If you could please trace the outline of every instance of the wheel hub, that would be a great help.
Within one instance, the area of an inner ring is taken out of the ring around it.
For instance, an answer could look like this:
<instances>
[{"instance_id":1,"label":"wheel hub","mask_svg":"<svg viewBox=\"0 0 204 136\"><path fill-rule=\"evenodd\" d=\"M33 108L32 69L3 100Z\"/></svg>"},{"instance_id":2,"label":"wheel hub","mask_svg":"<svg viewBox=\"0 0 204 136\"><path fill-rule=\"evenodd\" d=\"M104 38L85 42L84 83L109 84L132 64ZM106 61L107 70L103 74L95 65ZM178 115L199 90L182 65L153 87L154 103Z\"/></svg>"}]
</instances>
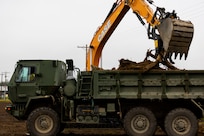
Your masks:
<instances>
[{"instance_id":1,"label":"wheel hub","mask_svg":"<svg viewBox=\"0 0 204 136\"><path fill-rule=\"evenodd\" d=\"M173 124L172 125L174 126L172 126L175 131L176 132L180 134L184 134L188 132L189 131L191 127L190 128L191 125L189 119L185 117L178 117L173 120Z\"/></svg>"},{"instance_id":2,"label":"wheel hub","mask_svg":"<svg viewBox=\"0 0 204 136\"><path fill-rule=\"evenodd\" d=\"M47 129L49 126L49 124L47 120L43 120L40 122L40 126L44 129Z\"/></svg>"},{"instance_id":3,"label":"wheel hub","mask_svg":"<svg viewBox=\"0 0 204 136\"><path fill-rule=\"evenodd\" d=\"M35 122L35 127L38 132L42 133L46 133L50 131L53 127L54 126L54 122L53 122L52 118L46 115L42 115L38 117Z\"/></svg>"},{"instance_id":4,"label":"wheel hub","mask_svg":"<svg viewBox=\"0 0 204 136\"><path fill-rule=\"evenodd\" d=\"M146 126L146 121L142 118L138 118L136 121L135 127L140 129L144 129Z\"/></svg>"},{"instance_id":5,"label":"wheel hub","mask_svg":"<svg viewBox=\"0 0 204 136\"><path fill-rule=\"evenodd\" d=\"M136 116L135 116L134 120L133 118L131 125L132 123L132 127L135 132L139 133L143 133L148 130L149 126L149 122L148 118L143 115L138 115Z\"/></svg>"},{"instance_id":6,"label":"wheel hub","mask_svg":"<svg viewBox=\"0 0 204 136\"><path fill-rule=\"evenodd\" d=\"M177 126L177 127L181 129L185 128L186 124L187 125L185 121L181 120L179 120Z\"/></svg>"}]
</instances>

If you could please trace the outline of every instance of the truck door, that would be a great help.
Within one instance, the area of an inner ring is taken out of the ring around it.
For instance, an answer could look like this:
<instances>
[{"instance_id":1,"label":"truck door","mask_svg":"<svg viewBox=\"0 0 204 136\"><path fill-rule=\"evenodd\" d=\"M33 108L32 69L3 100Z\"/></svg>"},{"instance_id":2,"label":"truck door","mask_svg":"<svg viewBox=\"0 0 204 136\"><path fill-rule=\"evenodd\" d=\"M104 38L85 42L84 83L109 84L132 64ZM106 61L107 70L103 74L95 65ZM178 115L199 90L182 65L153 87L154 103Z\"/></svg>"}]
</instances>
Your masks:
<instances>
[{"instance_id":1,"label":"truck door","mask_svg":"<svg viewBox=\"0 0 204 136\"><path fill-rule=\"evenodd\" d=\"M32 66L21 66L16 72L15 83L16 85L11 89L17 93L15 93L16 95L16 102L23 102L27 101L29 97L37 95L36 94L37 87L36 80L36 67Z\"/></svg>"}]
</instances>

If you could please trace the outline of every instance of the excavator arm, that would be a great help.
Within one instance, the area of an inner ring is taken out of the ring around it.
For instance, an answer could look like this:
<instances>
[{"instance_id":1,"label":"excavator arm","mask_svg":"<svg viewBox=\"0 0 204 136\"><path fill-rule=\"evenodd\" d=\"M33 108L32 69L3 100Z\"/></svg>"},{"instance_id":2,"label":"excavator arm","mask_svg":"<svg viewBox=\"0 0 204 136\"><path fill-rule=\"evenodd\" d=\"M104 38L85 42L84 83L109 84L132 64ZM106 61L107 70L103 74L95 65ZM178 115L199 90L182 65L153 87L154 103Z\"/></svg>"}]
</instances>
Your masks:
<instances>
[{"instance_id":1,"label":"excavator arm","mask_svg":"<svg viewBox=\"0 0 204 136\"><path fill-rule=\"evenodd\" d=\"M86 63L86 70L89 71L91 70L91 66L93 66L98 67L99 63L99 59L100 59L103 48L105 44L113 32L120 22L124 16L128 11L131 8L124 3L126 2L116 1L113 5L112 9L111 10L100 28L97 30L90 44L90 46L87 54Z\"/></svg>"},{"instance_id":2,"label":"excavator arm","mask_svg":"<svg viewBox=\"0 0 204 136\"><path fill-rule=\"evenodd\" d=\"M164 58L170 58L174 52L176 57L180 52L180 59L184 53L186 59L188 51L193 35L193 25L189 22L182 21L178 20L175 13L165 13L165 10L162 8L157 8L157 11L153 12L148 3L143 0L117 0L114 4L108 15L100 28L96 32L90 44L86 58L86 70L89 71L93 68L90 67L98 67L101 54L106 42L110 37L113 32L130 8L134 11L132 12L135 13L141 22L141 23L145 23L143 21L144 18L149 25L148 34L149 38L155 40L155 48L157 48L157 56L156 60L159 61ZM159 34L155 33L158 29ZM149 0L148 2L153 2ZM159 15L157 14L159 10ZM182 40L179 38L183 38Z\"/></svg>"}]
</instances>

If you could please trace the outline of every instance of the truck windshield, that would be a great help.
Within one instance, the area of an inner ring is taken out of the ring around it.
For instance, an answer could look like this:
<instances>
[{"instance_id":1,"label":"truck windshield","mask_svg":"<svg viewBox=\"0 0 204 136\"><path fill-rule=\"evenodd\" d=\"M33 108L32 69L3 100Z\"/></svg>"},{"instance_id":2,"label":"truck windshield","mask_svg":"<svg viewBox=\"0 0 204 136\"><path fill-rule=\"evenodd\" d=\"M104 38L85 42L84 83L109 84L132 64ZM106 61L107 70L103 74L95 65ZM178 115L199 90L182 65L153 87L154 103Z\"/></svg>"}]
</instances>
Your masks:
<instances>
[{"instance_id":1,"label":"truck windshield","mask_svg":"<svg viewBox=\"0 0 204 136\"><path fill-rule=\"evenodd\" d=\"M33 80L34 80L35 76L35 67L23 67L19 70L18 74L16 78L16 82L29 82Z\"/></svg>"}]
</instances>

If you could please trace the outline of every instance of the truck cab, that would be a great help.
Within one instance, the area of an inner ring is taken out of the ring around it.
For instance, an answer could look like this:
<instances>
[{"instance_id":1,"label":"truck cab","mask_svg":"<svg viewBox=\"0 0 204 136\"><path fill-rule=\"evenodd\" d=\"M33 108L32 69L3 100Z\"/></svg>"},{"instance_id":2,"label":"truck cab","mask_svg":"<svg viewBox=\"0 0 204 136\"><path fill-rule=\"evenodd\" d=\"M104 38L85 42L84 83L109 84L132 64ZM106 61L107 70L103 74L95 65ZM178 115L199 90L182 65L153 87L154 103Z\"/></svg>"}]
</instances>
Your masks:
<instances>
[{"instance_id":1,"label":"truck cab","mask_svg":"<svg viewBox=\"0 0 204 136\"><path fill-rule=\"evenodd\" d=\"M34 102L36 106L39 103L43 103L43 101L52 101L52 97L56 96L57 92L62 84L63 81L66 80L66 65L64 62L56 60L22 60L18 61L14 72L12 76L8 86L9 92L8 91L9 98L13 104L12 109L11 111L14 116L18 118L25 117L25 113L27 113L28 108L30 104L34 104Z\"/></svg>"}]
</instances>

